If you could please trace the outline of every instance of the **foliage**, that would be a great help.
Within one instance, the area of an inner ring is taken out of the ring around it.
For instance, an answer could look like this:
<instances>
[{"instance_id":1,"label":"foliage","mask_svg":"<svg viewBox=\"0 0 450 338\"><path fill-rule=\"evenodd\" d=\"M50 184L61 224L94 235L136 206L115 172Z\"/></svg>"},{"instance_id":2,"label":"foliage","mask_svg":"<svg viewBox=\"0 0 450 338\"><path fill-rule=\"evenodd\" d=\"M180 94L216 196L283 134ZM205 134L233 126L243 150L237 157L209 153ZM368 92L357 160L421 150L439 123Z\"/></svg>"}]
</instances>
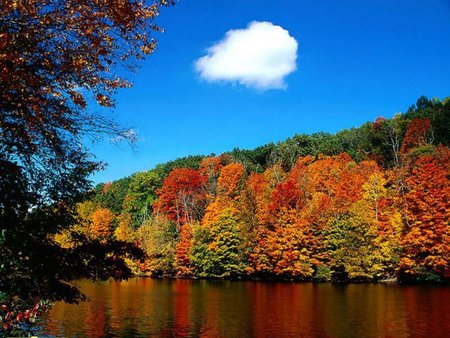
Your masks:
<instances>
[{"instance_id":1,"label":"foliage","mask_svg":"<svg viewBox=\"0 0 450 338\"><path fill-rule=\"evenodd\" d=\"M174 169L179 168L187 168L195 170L199 169L200 164L206 156L198 155L193 155L191 156L183 157L178 159L161 164L159 164L155 167L154 171L163 179L171 173ZM161 183L162 185L162 180Z\"/></svg>"},{"instance_id":2,"label":"foliage","mask_svg":"<svg viewBox=\"0 0 450 338\"><path fill-rule=\"evenodd\" d=\"M437 98L429 99L423 96L417 100L416 104L410 107L404 117L411 120L414 119L429 119L431 122L431 129L433 137L433 144L441 144L446 146L450 146L450 136L448 131L450 130L450 98L446 98L442 101Z\"/></svg>"},{"instance_id":3,"label":"foliage","mask_svg":"<svg viewBox=\"0 0 450 338\"><path fill-rule=\"evenodd\" d=\"M156 195L152 215L137 230L137 242L149 257L142 267L146 273L156 276L219 278L267 278L327 281L376 281L396 279L425 281L450 280L449 187L450 150L445 146L449 136L440 131L436 121L445 122L449 100L427 100L422 98L407 113L395 115L392 119L379 118L358 128L340 131L336 134L320 133L309 135L297 135L284 141L250 150L235 150L218 156L185 158L132 177L118 219L134 217L141 212L139 208ZM94 195L92 204L80 204L79 213L88 215L105 205ZM114 182L95 193L103 194L113 187ZM91 224L92 217L85 216L80 224Z\"/></svg>"},{"instance_id":4,"label":"foliage","mask_svg":"<svg viewBox=\"0 0 450 338\"><path fill-rule=\"evenodd\" d=\"M0 181L2 194L7 192L8 196L2 195L2 204L1 223L10 226L2 229L2 248L0 252L1 270L1 291L7 295L6 305L15 299L19 299L34 304L41 299L74 301L83 299L83 295L70 283L75 279L86 277L95 279L113 276L120 278L124 277L130 272L120 257L125 256L139 258L140 251L124 242L114 241L106 242L98 238L89 238L84 234L71 228L75 221L75 215L74 208L63 202L46 205L37 203L35 197L31 194L26 192L26 178L21 174L19 166L11 166L9 162L0 162L2 166L2 172L7 173ZM50 236L63 231L70 231L71 239L73 245L66 247L60 245ZM15 204L9 207L6 202Z\"/></svg>"},{"instance_id":5,"label":"foliage","mask_svg":"<svg viewBox=\"0 0 450 338\"><path fill-rule=\"evenodd\" d=\"M16 299L10 306L4 305L0 306L0 320L2 323L1 329L5 332L9 332L10 335L15 336L21 336L25 334L29 336L33 335L35 329L33 325L38 317L47 310L49 304L45 301L41 301L35 304L31 308L27 308L28 304ZM0 298L0 302L3 302L4 300Z\"/></svg>"},{"instance_id":6,"label":"foliage","mask_svg":"<svg viewBox=\"0 0 450 338\"><path fill-rule=\"evenodd\" d=\"M91 216L92 220L90 231L90 234L94 237L102 240L106 240L112 235L112 231L113 223L115 219L114 214L108 209L104 208L100 208L93 212Z\"/></svg>"},{"instance_id":7,"label":"foliage","mask_svg":"<svg viewBox=\"0 0 450 338\"><path fill-rule=\"evenodd\" d=\"M136 235L139 246L145 250L147 257L145 261L140 266L141 272L153 276L173 275L175 271L175 249L177 244L178 236L175 225L166 219L161 217L157 217L147 221L139 228Z\"/></svg>"},{"instance_id":8,"label":"foliage","mask_svg":"<svg viewBox=\"0 0 450 338\"><path fill-rule=\"evenodd\" d=\"M414 119L409 123L408 128L405 134L403 139L402 144L400 151L404 153L408 152L409 149L422 145L427 143L429 135L431 124L430 120L427 118L423 119Z\"/></svg>"},{"instance_id":9,"label":"foliage","mask_svg":"<svg viewBox=\"0 0 450 338\"><path fill-rule=\"evenodd\" d=\"M118 221L118 225L116 228L114 232L114 237L118 240L132 243L133 242L135 241L135 233L131 225L132 223L132 218L130 214L126 213L119 215L117 219Z\"/></svg>"},{"instance_id":10,"label":"foliage","mask_svg":"<svg viewBox=\"0 0 450 338\"><path fill-rule=\"evenodd\" d=\"M97 204L112 211L116 215L120 214L124 206L124 202L128 191L131 180L130 176L113 182L109 182L105 184L100 184L96 186L94 191L95 193L93 201Z\"/></svg>"},{"instance_id":11,"label":"foliage","mask_svg":"<svg viewBox=\"0 0 450 338\"><path fill-rule=\"evenodd\" d=\"M193 275L193 269L190 256L192 248L192 238L193 240L192 226L188 224L183 224L180 228L179 234L180 238L176 246L175 258L176 260L176 277L189 277Z\"/></svg>"},{"instance_id":12,"label":"foliage","mask_svg":"<svg viewBox=\"0 0 450 338\"><path fill-rule=\"evenodd\" d=\"M225 166L221 169L217 187L218 193L222 198L226 198L233 199L238 196L240 189L242 185L242 180L245 172L244 165L237 163L232 163Z\"/></svg>"},{"instance_id":13,"label":"foliage","mask_svg":"<svg viewBox=\"0 0 450 338\"><path fill-rule=\"evenodd\" d=\"M122 128L108 118L110 108L114 106L113 95L118 89L131 85L118 75L135 69L137 60L154 51L156 44L153 34L161 30L153 23L161 7L170 4L167 0L145 2L132 0L94 1L81 0L57 1L6 1L0 6L0 173L0 242L0 282L1 304L10 308L17 305L16 313L24 313L42 300L78 301L84 298L72 281L79 278L104 279L111 277L122 278L131 273L123 258L137 258L143 253L130 243L107 238L112 230L112 216L118 216L122 208L122 192L107 194L77 216L76 207L85 197L91 186L88 176L102 167L102 163L95 162L86 147L82 145L85 140L96 140L106 135L113 141L124 140L134 142L135 131ZM95 212L98 205L111 211ZM88 236L86 229L93 226L93 236Z\"/></svg>"},{"instance_id":14,"label":"foliage","mask_svg":"<svg viewBox=\"0 0 450 338\"><path fill-rule=\"evenodd\" d=\"M242 250L241 245L243 240L239 230L239 224L231 209L227 208L220 212L214 222L207 224L203 224L195 228L194 233L194 240L191 259L196 274L202 277L235 278L242 275L245 270L245 264L242 260Z\"/></svg>"},{"instance_id":15,"label":"foliage","mask_svg":"<svg viewBox=\"0 0 450 338\"><path fill-rule=\"evenodd\" d=\"M355 203L350 210L348 215L341 217L334 225L330 227L327 239L327 244L331 254L331 258L330 267L340 279L345 278L358 281L378 280L392 276L396 276L393 272L398 261L398 254L395 253L398 248L398 238L395 229L390 228L388 233L383 234L375 216L373 205L367 200L362 200ZM394 236L390 235L394 231Z\"/></svg>"},{"instance_id":16,"label":"foliage","mask_svg":"<svg viewBox=\"0 0 450 338\"><path fill-rule=\"evenodd\" d=\"M114 140L131 140L135 138L133 131L121 128L104 113L91 114L87 108L90 103L97 103L102 107L111 108L114 104L112 96L118 88L129 87L129 83L116 75L134 69L135 61L154 51L156 44L153 33L160 30L153 22L161 5L168 5L167 1L152 1L148 4L138 1L113 1L105 3L85 1L5 1L0 8L1 63L2 75L0 79L0 127L2 138L0 148L2 152L21 162L30 184L34 185L36 190L54 195L57 183L67 184L74 181L67 178L73 169L84 170L87 175L99 166L95 163L79 157L87 152L80 144L83 137L96 137L107 134Z\"/></svg>"},{"instance_id":17,"label":"foliage","mask_svg":"<svg viewBox=\"0 0 450 338\"><path fill-rule=\"evenodd\" d=\"M260 172L264 170L271 162L271 155L275 147L273 144L269 144L262 146L258 147L253 150L244 150L237 148L233 149L233 151L225 154L230 156L231 162L235 162L240 163L248 170L254 172Z\"/></svg>"},{"instance_id":18,"label":"foliage","mask_svg":"<svg viewBox=\"0 0 450 338\"><path fill-rule=\"evenodd\" d=\"M137 173L131 176L127 191L123 201L122 211L132 215L132 224L133 228L137 228L141 224L146 221L152 212L152 205L156 198L156 191L159 186L160 178L158 174L154 171Z\"/></svg>"},{"instance_id":19,"label":"foliage","mask_svg":"<svg viewBox=\"0 0 450 338\"><path fill-rule=\"evenodd\" d=\"M250 256L250 258L254 266L254 271L258 274L268 275L273 274L279 277L292 277L304 279L312 276L314 271L312 261L311 254L308 249L308 238L307 229L302 221L298 221L295 210L289 210L283 209L273 227L273 230L261 228L258 234L258 242Z\"/></svg>"},{"instance_id":20,"label":"foliage","mask_svg":"<svg viewBox=\"0 0 450 338\"><path fill-rule=\"evenodd\" d=\"M186 168L176 168L164 180L162 188L157 191L158 196L158 200L154 205L155 213L162 212L166 215L168 219L180 225L189 221L201 219L203 213L205 197L205 193L202 187L206 181L206 177L201 175L198 170Z\"/></svg>"},{"instance_id":21,"label":"foliage","mask_svg":"<svg viewBox=\"0 0 450 338\"><path fill-rule=\"evenodd\" d=\"M407 210L409 223L407 227L407 232L402 242L404 249L404 255L401 262L401 268L407 274L422 275L426 272L433 273L445 279L450 278L450 173L450 149L442 147L436 150L436 154L432 156L427 155L420 158L411 165L410 176L406 179L409 189L406 195Z\"/></svg>"}]
</instances>

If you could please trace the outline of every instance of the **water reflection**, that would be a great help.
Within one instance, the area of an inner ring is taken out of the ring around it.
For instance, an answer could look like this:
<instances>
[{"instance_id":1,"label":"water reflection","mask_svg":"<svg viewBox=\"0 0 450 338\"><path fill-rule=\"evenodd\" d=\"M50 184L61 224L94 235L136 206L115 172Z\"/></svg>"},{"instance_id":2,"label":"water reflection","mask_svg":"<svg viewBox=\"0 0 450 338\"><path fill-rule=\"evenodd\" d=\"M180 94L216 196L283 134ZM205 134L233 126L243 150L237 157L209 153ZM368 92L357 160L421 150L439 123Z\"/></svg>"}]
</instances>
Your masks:
<instances>
[{"instance_id":1,"label":"water reflection","mask_svg":"<svg viewBox=\"0 0 450 338\"><path fill-rule=\"evenodd\" d=\"M137 278L122 282L92 283L85 281L79 283L91 301L76 305L56 304L44 320L44 333L54 336L87 337L280 337L446 337L450 331L450 287L441 287L353 284L343 285L300 283L274 283L178 280L157 280Z\"/></svg>"}]
</instances>

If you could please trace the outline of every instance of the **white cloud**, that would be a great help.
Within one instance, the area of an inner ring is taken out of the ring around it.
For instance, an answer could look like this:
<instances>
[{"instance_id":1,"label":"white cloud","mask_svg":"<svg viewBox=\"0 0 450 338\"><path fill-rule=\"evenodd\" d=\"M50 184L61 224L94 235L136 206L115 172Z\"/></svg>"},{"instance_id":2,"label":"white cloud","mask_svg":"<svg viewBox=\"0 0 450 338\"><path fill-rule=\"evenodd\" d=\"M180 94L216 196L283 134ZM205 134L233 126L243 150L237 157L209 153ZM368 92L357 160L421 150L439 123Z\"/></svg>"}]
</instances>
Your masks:
<instances>
[{"instance_id":1,"label":"white cloud","mask_svg":"<svg viewBox=\"0 0 450 338\"><path fill-rule=\"evenodd\" d=\"M253 21L244 29L229 30L223 39L207 49L207 54L195 61L195 68L201 78L211 82L223 81L237 83L260 90L281 89L286 87L284 80L286 76L296 70L296 64L298 44L288 31L270 22L261 22Z\"/></svg>"}]
</instances>

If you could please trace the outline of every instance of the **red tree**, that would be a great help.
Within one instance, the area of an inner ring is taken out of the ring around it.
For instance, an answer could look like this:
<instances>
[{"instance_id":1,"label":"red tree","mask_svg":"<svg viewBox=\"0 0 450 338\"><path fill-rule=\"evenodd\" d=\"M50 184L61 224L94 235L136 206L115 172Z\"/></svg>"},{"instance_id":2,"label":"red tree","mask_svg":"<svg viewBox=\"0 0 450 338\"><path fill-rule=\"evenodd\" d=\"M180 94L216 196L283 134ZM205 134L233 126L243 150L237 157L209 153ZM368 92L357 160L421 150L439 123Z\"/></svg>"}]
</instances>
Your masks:
<instances>
[{"instance_id":1,"label":"red tree","mask_svg":"<svg viewBox=\"0 0 450 338\"><path fill-rule=\"evenodd\" d=\"M409 190L405 196L407 205L409 223L407 233L402 242L405 255L401 262L401 268L408 274L419 274L426 271L430 271L450 280L450 160L450 150L446 148L439 148L435 156L423 156L416 161L410 175L406 180Z\"/></svg>"},{"instance_id":2,"label":"red tree","mask_svg":"<svg viewBox=\"0 0 450 338\"><path fill-rule=\"evenodd\" d=\"M176 246L175 257L176 255L176 272L178 277L184 277L191 276L193 271L190 265L190 253L192 246L192 229L187 223L181 226L179 233L180 239Z\"/></svg>"},{"instance_id":3,"label":"red tree","mask_svg":"<svg viewBox=\"0 0 450 338\"><path fill-rule=\"evenodd\" d=\"M153 204L155 212L161 212L165 214L168 219L175 222L179 225L201 219L205 205L205 192L203 187L206 182L206 177L201 175L199 171L187 168L176 168L165 179L162 188L157 191L159 199Z\"/></svg>"},{"instance_id":4,"label":"red tree","mask_svg":"<svg viewBox=\"0 0 450 338\"><path fill-rule=\"evenodd\" d=\"M408 152L412 148L425 144L427 140L426 139L431 127L431 123L430 119L426 118L422 119L417 118L412 120L409 124L402 143L401 148L401 152L404 153Z\"/></svg>"}]
</instances>

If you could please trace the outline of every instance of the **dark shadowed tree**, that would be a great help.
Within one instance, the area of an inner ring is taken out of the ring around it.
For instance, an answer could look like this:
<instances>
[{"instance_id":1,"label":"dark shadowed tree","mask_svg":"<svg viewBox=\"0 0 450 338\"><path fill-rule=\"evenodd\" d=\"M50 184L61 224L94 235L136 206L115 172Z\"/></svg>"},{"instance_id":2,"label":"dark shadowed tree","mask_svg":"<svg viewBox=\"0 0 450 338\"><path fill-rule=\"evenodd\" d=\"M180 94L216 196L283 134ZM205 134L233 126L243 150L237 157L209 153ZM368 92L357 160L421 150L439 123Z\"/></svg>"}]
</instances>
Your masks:
<instances>
[{"instance_id":1,"label":"dark shadowed tree","mask_svg":"<svg viewBox=\"0 0 450 338\"><path fill-rule=\"evenodd\" d=\"M41 299L75 301L84 297L70 282L75 278L88 277L92 279L114 277L125 277L129 272L122 258L126 256L137 256L138 252L128 244L121 242L98 242L78 236L75 246L63 249L53 241L53 235L69 227L74 221L74 207L90 188L89 175L101 167L92 157L83 143L86 138L94 140L107 134L114 141L126 140L133 143L135 135L132 130L119 127L109 116L114 103L113 96L117 89L129 87L130 83L118 75L135 70L139 60L155 50L154 32L161 31L153 22L160 8L172 2L165 0L109 0L105 1L77 0L26 0L22 1L4 0L0 6L0 241L0 305L0 313L6 332L28 317L18 315Z\"/></svg>"}]
</instances>

